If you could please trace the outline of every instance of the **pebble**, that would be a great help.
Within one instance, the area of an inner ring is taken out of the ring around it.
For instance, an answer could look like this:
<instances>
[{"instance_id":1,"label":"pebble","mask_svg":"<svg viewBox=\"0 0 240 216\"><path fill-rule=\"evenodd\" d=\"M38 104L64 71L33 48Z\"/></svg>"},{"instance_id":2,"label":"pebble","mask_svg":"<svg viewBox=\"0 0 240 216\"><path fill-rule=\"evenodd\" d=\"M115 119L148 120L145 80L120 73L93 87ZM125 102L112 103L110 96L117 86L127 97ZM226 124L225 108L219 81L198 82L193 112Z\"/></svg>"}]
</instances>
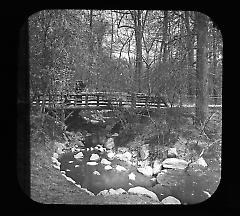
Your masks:
<instances>
[{"instance_id":1,"label":"pebble","mask_svg":"<svg viewBox=\"0 0 240 216\"><path fill-rule=\"evenodd\" d=\"M104 158L101 160L101 164L108 165L112 164L111 163L111 162Z\"/></svg>"},{"instance_id":2,"label":"pebble","mask_svg":"<svg viewBox=\"0 0 240 216\"><path fill-rule=\"evenodd\" d=\"M84 156L82 152L80 152L75 155L74 156L75 159L83 158Z\"/></svg>"},{"instance_id":3,"label":"pebble","mask_svg":"<svg viewBox=\"0 0 240 216\"><path fill-rule=\"evenodd\" d=\"M113 138L109 138L104 145L106 147L104 148L111 149L114 147L114 139Z\"/></svg>"},{"instance_id":4,"label":"pebble","mask_svg":"<svg viewBox=\"0 0 240 216\"><path fill-rule=\"evenodd\" d=\"M141 167L137 168L138 172L139 172L146 176L150 176L149 177L153 175L153 171L152 167L148 166L144 166L146 167Z\"/></svg>"},{"instance_id":5,"label":"pebble","mask_svg":"<svg viewBox=\"0 0 240 216\"><path fill-rule=\"evenodd\" d=\"M176 148L169 148L168 151L167 156L170 158L177 157L178 155Z\"/></svg>"},{"instance_id":6,"label":"pebble","mask_svg":"<svg viewBox=\"0 0 240 216\"><path fill-rule=\"evenodd\" d=\"M109 191L106 189L102 191L100 191L97 195L97 196L101 195L105 196L109 195Z\"/></svg>"},{"instance_id":7,"label":"pebble","mask_svg":"<svg viewBox=\"0 0 240 216\"><path fill-rule=\"evenodd\" d=\"M53 163L53 167L59 170L60 170L60 166L54 165Z\"/></svg>"},{"instance_id":8,"label":"pebble","mask_svg":"<svg viewBox=\"0 0 240 216\"><path fill-rule=\"evenodd\" d=\"M114 158L115 154L114 152L109 152L107 155L107 157L111 160Z\"/></svg>"},{"instance_id":9,"label":"pebble","mask_svg":"<svg viewBox=\"0 0 240 216\"><path fill-rule=\"evenodd\" d=\"M159 160L155 160L153 164L153 174L156 174L160 172L162 168L162 165L160 161Z\"/></svg>"},{"instance_id":10,"label":"pebble","mask_svg":"<svg viewBox=\"0 0 240 216\"><path fill-rule=\"evenodd\" d=\"M92 154L90 158L91 161L95 161L99 159L100 158L98 154Z\"/></svg>"},{"instance_id":11,"label":"pebble","mask_svg":"<svg viewBox=\"0 0 240 216\"><path fill-rule=\"evenodd\" d=\"M136 175L134 173L130 173L132 174L128 174L130 175L128 176L130 180L134 180L135 182Z\"/></svg>"},{"instance_id":12,"label":"pebble","mask_svg":"<svg viewBox=\"0 0 240 216\"><path fill-rule=\"evenodd\" d=\"M117 172L118 171L126 171L126 168L122 166L118 165L116 167Z\"/></svg>"},{"instance_id":13,"label":"pebble","mask_svg":"<svg viewBox=\"0 0 240 216\"><path fill-rule=\"evenodd\" d=\"M92 161L94 162L90 161L92 162L87 162L87 165L97 165L99 163Z\"/></svg>"},{"instance_id":14,"label":"pebble","mask_svg":"<svg viewBox=\"0 0 240 216\"><path fill-rule=\"evenodd\" d=\"M57 153L53 153L53 157L57 159L58 158L58 154Z\"/></svg>"},{"instance_id":15,"label":"pebble","mask_svg":"<svg viewBox=\"0 0 240 216\"><path fill-rule=\"evenodd\" d=\"M109 170L113 168L109 165L107 165L103 168L106 170Z\"/></svg>"},{"instance_id":16,"label":"pebble","mask_svg":"<svg viewBox=\"0 0 240 216\"><path fill-rule=\"evenodd\" d=\"M99 172L95 170L93 173L95 175L100 175L100 173Z\"/></svg>"}]
</instances>

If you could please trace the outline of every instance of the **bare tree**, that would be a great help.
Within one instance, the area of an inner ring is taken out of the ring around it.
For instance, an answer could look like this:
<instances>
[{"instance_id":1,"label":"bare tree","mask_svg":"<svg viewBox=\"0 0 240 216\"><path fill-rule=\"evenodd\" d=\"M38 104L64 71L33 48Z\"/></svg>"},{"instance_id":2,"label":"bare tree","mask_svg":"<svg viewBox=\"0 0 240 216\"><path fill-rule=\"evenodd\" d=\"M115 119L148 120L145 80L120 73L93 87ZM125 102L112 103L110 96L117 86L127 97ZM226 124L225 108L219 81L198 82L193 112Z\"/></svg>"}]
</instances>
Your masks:
<instances>
[{"instance_id":1,"label":"bare tree","mask_svg":"<svg viewBox=\"0 0 240 216\"><path fill-rule=\"evenodd\" d=\"M208 79L207 74L208 70L207 53L207 47L208 37L207 33L208 27L208 17L200 12L196 12L196 19L197 41L197 55L196 76L196 116L197 122L196 122L198 125L203 124L208 114Z\"/></svg>"},{"instance_id":2,"label":"bare tree","mask_svg":"<svg viewBox=\"0 0 240 216\"><path fill-rule=\"evenodd\" d=\"M185 11L185 24L188 37L187 38L187 47L188 55L187 53L188 61L188 65L187 63L188 71L188 94L190 102L194 101L193 100L194 90L194 84L193 86L194 80L194 72L193 68L194 58L194 34L193 30L190 29L190 16L189 11Z\"/></svg>"}]
</instances>

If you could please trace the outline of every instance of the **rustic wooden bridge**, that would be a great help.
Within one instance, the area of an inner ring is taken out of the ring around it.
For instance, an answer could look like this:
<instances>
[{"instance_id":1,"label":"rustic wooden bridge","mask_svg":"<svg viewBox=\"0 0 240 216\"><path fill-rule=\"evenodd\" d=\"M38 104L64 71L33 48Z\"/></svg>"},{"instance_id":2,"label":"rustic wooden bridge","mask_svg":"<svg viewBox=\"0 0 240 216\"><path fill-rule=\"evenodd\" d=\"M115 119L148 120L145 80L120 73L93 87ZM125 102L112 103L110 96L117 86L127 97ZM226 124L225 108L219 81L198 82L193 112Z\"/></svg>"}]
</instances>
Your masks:
<instances>
[{"instance_id":1,"label":"rustic wooden bridge","mask_svg":"<svg viewBox=\"0 0 240 216\"><path fill-rule=\"evenodd\" d=\"M65 95L53 95L44 97L43 95L39 95L38 97L33 100L32 105L43 105L48 109L90 109L97 109L99 110L108 109L135 108L149 108L147 109L165 108L169 106L163 96L149 96L141 93L131 94L115 92L114 93L104 92L89 93L85 92L81 92L81 93Z\"/></svg>"}]
</instances>

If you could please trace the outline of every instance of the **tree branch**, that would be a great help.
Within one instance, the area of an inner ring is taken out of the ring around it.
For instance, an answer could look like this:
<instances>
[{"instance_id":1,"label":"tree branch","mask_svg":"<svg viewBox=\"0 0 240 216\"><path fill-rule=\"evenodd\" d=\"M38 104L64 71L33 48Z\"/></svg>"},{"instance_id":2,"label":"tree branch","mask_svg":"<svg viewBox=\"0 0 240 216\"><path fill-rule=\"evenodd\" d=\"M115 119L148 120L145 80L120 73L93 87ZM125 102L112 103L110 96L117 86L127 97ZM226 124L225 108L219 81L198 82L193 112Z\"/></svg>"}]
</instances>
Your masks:
<instances>
[{"instance_id":1,"label":"tree branch","mask_svg":"<svg viewBox=\"0 0 240 216\"><path fill-rule=\"evenodd\" d=\"M130 28L134 29L134 27L132 26L127 25L123 25L119 26L118 24L118 28Z\"/></svg>"}]
</instances>

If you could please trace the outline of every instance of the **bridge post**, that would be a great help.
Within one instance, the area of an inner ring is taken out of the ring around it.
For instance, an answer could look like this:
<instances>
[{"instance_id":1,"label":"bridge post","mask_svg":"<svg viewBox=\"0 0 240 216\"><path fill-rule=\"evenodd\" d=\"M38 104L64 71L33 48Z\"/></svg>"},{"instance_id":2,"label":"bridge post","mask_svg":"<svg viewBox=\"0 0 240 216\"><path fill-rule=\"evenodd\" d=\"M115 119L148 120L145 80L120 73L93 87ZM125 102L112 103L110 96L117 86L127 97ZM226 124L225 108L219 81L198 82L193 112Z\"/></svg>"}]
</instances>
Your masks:
<instances>
[{"instance_id":1,"label":"bridge post","mask_svg":"<svg viewBox=\"0 0 240 216\"><path fill-rule=\"evenodd\" d=\"M149 96L146 96L145 107L148 108L149 106L148 102L149 100Z\"/></svg>"},{"instance_id":2,"label":"bridge post","mask_svg":"<svg viewBox=\"0 0 240 216\"><path fill-rule=\"evenodd\" d=\"M97 99L97 107L99 107L99 95L96 95Z\"/></svg>"},{"instance_id":3,"label":"bridge post","mask_svg":"<svg viewBox=\"0 0 240 216\"><path fill-rule=\"evenodd\" d=\"M133 92L131 95L131 107L134 108L136 107L136 96Z\"/></svg>"},{"instance_id":4,"label":"bridge post","mask_svg":"<svg viewBox=\"0 0 240 216\"><path fill-rule=\"evenodd\" d=\"M88 106L88 95L86 93L85 98L85 102L87 108Z\"/></svg>"}]
</instances>

